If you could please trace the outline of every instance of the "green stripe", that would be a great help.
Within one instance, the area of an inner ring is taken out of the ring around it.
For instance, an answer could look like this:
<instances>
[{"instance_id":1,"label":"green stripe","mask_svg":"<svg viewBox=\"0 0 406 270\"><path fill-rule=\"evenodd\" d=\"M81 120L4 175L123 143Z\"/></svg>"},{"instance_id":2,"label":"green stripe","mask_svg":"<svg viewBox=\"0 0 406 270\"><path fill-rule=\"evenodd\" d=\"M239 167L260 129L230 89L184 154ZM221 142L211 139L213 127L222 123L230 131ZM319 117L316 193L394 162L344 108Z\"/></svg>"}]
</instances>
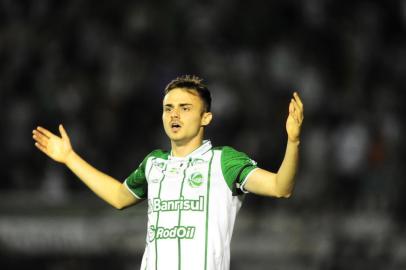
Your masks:
<instances>
[{"instance_id":1,"label":"green stripe","mask_svg":"<svg viewBox=\"0 0 406 270\"><path fill-rule=\"evenodd\" d=\"M181 196L182 196L184 183L186 175L186 171L189 167L191 162L191 158L190 157L187 166L183 172L183 178L180 191L179 200ZM181 268L181 240L182 239L178 238L178 269L180 270ZM181 220L181 209L179 209L179 213L178 226L180 226Z\"/></svg>"},{"instance_id":2,"label":"green stripe","mask_svg":"<svg viewBox=\"0 0 406 270\"><path fill-rule=\"evenodd\" d=\"M158 269L157 265L158 267L158 240L154 238L155 242L155 268L156 270ZM160 198L162 183L163 182L165 178L165 174L167 166L168 163L166 162L164 169L162 171L163 175L161 180L160 181L158 195L159 200ZM159 224L159 214L160 212L158 210L157 215L157 219L155 228L157 228Z\"/></svg>"},{"instance_id":3,"label":"green stripe","mask_svg":"<svg viewBox=\"0 0 406 270\"><path fill-rule=\"evenodd\" d=\"M146 178L148 181L151 172L152 171L153 163L153 162L156 158L152 158L151 161L151 165L149 171L147 175L147 178ZM147 264L148 266L147 260L145 260L145 266L144 270L148 269L147 268ZM147 242L147 246L149 245L148 240L145 242ZM149 229L148 227L147 229ZM146 252L145 250L144 252Z\"/></svg>"},{"instance_id":4,"label":"green stripe","mask_svg":"<svg viewBox=\"0 0 406 270\"><path fill-rule=\"evenodd\" d=\"M207 194L206 199L207 197L206 208L206 213L205 238L205 256L204 269L206 270L207 268L207 259L208 241L208 227L209 209L209 200L210 188L211 166L214 155L214 151L212 150L211 149L212 154L209 165L207 183Z\"/></svg>"}]
</instances>

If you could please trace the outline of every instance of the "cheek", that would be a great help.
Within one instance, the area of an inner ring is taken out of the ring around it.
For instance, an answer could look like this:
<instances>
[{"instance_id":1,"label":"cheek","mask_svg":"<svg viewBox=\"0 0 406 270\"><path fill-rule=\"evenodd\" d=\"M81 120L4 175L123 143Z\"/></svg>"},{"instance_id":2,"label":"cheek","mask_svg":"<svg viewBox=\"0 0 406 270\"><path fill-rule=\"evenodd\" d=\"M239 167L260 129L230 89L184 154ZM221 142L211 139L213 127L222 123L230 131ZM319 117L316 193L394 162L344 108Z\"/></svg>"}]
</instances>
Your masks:
<instances>
[{"instance_id":1,"label":"cheek","mask_svg":"<svg viewBox=\"0 0 406 270\"><path fill-rule=\"evenodd\" d=\"M164 115L162 115L162 124L165 130L169 127L167 126L169 126L167 117Z\"/></svg>"},{"instance_id":2,"label":"cheek","mask_svg":"<svg viewBox=\"0 0 406 270\"><path fill-rule=\"evenodd\" d=\"M167 122L168 118L168 115L164 113L162 115L162 119L163 123Z\"/></svg>"},{"instance_id":3,"label":"cheek","mask_svg":"<svg viewBox=\"0 0 406 270\"><path fill-rule=\"evenodd\" d=\"M194 126L192 127L196 129L199 128L201 125L201 120L202 120L200 116L198 115L199 116L194 116L189 119L190 121L191 126Z\"/></svg>"}]
</instances>

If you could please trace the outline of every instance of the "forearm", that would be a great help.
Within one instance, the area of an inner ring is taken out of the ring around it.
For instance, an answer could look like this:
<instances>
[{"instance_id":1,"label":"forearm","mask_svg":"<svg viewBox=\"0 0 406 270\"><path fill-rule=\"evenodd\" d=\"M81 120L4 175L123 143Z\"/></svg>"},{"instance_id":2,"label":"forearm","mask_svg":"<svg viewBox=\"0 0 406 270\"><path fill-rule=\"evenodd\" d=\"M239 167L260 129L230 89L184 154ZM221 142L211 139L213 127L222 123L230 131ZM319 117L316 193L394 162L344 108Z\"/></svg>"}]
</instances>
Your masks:
<instances>
[{"instance_id":1,"label":"forearm","mask_svg":"<svg viewBox=\"0 0 406 270\"><path fill-rule=\"evenodd\" d=\"M295 179L296 171L297 173L299 154L299 141L295 142L288 140L285 155L281 165L277 173L276 178L276 188L278 193L283 195L283 197L290 197L294 187Z\"/></svg>"},{"instance_id":2,"label":"forearm","mask_svg":"<svg viewBox=\"0 0 406 270\"><path fill-rule=\"evenodd\" d=\"M77 154L73 150L69 155L65 163L68 168L85 184L95 193L101 198L108 203L114 207L118 209L125 207L122 202L126 200L121 191L122 187L122 183L115 179L103 173L92 166L84 160Z\"/></svg>"}]
</instances>

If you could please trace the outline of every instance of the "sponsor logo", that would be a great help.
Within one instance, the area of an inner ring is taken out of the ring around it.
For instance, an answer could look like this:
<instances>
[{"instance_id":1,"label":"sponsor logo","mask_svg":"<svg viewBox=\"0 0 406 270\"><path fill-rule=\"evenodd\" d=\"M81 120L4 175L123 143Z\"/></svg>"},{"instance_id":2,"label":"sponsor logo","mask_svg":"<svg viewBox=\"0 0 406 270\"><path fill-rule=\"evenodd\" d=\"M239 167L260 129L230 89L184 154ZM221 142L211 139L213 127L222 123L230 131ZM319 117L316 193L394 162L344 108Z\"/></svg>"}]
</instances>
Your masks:
<instances>
[{"instance_id":1,"label":"sponsor logo","mask_svg":"<svg viewBox=\"0 0 406 270\"><path fill-rule=\"evenodd\" d=\"M181 168L178 167L173 165L174 164L168 164L168 165L165 172L163 173L167 176L172 177L179 177L179 175L182 171Z\"/></svg>"},{"instance_id":2,"label":"sponsor logo","mask_svg":"<svg viewBox=\"0 0 406 270\"><path fill-rule=\"evenodd\" d=\"M150 199L148 201L148 212L175 211L181 210L186 211L204 211L204 196L199 196L199 199L195 200L190 199L186 199L182 196L177 200L162 200L158 198Z\"/></svg>"},{"instance_id":3,"label":"sponsor logo","mask_svg":"<svg viewBox=\"0 0 406 270\"><path fill-rule=\"evenodd\" d=\"M170 168L168 171L170 174L178 174L179 172L179 168L175 167Z\"/></svg>"},{"instance_id":4,"label":"sponsor logo","mask_svg":"<svg viewBox=\"0 0 406 270\"><path fill-rule=\"evenodd\" d=\"M177 226L170 228L160 227L156 227L153 225L151 225L148 232L149 241L151 242L155 240L162 239L193 239L195 234L195 227L193 226Z\"/></svg>"},{"instance_id":5,"label":"sponsor logo","mask_svg":"<svg viewBox=\"0 0 406 270\"><path fill-rule=\"evenodd\" d=\"M207 163L208 162L202 159L196 158L197 159L193 159L191 162L191 166L199 165Z\"/></svg>"}]
</instances>

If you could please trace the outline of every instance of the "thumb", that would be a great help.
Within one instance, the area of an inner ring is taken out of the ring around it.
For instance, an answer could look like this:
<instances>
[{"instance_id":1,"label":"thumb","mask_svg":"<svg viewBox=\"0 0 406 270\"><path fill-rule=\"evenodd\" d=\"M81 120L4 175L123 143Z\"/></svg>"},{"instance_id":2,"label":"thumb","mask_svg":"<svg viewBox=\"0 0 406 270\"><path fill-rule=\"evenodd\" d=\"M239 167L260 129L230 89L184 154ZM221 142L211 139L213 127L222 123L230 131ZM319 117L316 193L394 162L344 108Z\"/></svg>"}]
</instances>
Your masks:
<instances>
[{"instance_id":1,"label":"thumb","mask_svg":"<svg viewBox=\"0 0 406 270\"><path fill-rule=\"evenodd\" d=\"M62 137L62 139L69 139L69 138L62 124L59 125L59 130Z\"/></svg>"}]
</instances>

